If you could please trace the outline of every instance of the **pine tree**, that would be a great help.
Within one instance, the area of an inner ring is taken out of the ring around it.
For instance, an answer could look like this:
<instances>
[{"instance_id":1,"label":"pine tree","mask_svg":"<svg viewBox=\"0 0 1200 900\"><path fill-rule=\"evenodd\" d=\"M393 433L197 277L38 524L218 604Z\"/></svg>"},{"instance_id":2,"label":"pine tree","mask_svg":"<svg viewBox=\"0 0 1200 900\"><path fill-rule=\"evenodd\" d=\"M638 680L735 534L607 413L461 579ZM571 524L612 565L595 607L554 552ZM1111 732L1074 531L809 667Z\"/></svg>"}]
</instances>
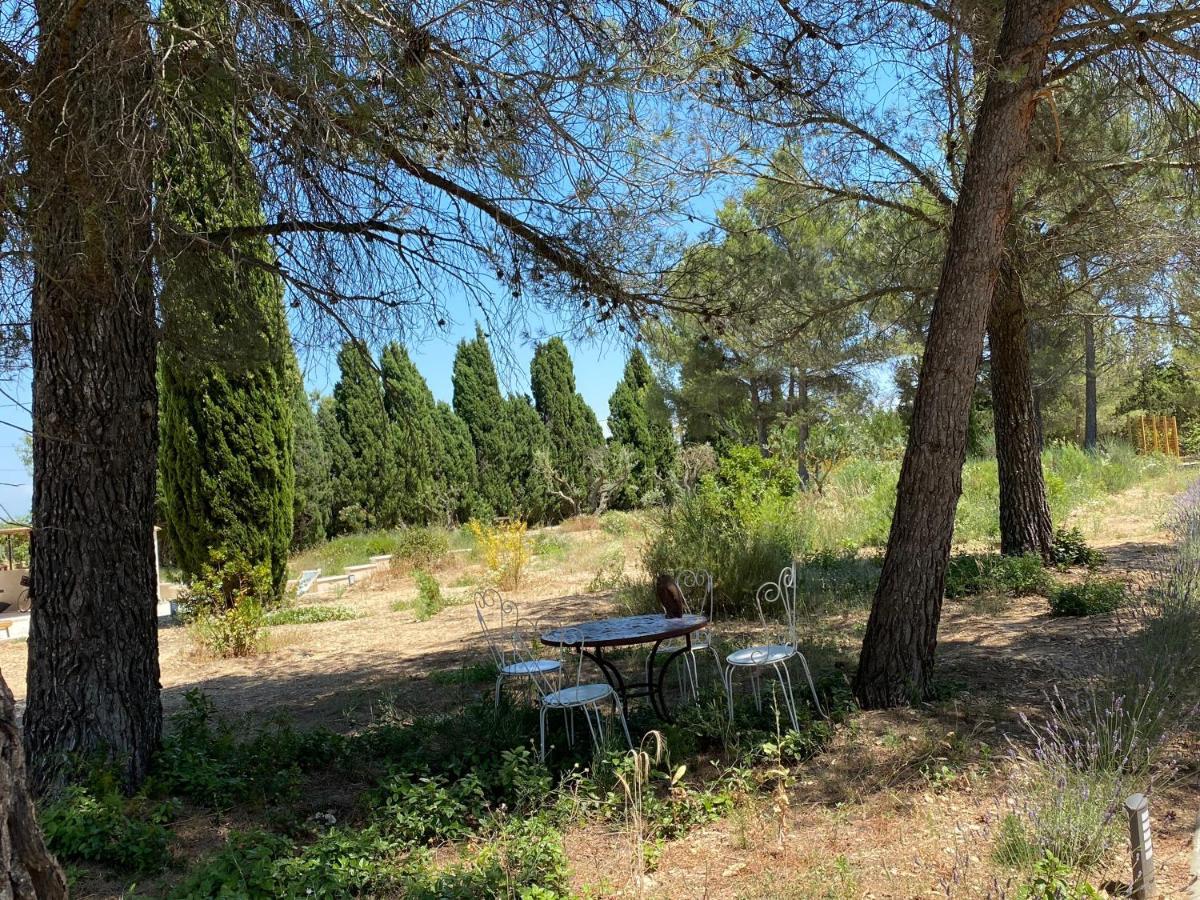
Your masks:
<instances>
[{"instance_id":1,"label":"pine tree","mask_svg":"<svg viewBox=\"0 0 1200 900\"><path fill-rule=\"evenodd\" d=\"M393 343L384 348L381 359L385 409L391 426L393 445L395 449L399 490L398 510L401 520L410 524L428 524L435 511L435 472L439 456L437 426L434 398L425 381L401 345Z\"/></svg>"},{"instance_id":2,"label":"pine tree","mask_svg":"<svg viewBox=\"0 0 1200 900\"><path fill-rule=\"evenodd\" d=\"M469 429L448 403L438 402L434 411L438 436L437 445L438 453L435 474L435 503L446 525L464 522L471 517L476 503L478 478L476 456Z\"/></svg>"},{"instance_id":3,"label":"pine tree","mask_svg":"<svg viewBox=\"0 0 1200 900\"><path fill-rule=\"evenodd\" d=\"M215 550L270 566L275 590L282 590L293 527L293 404L295 364L283 304L283 285L266 267L274 262L273 250L262 237L238 240L228 253L176 241L166 232L162 299L165 337L160 366L160 463L168 534L178 563L187 575L197 575ZM233 106L233 88L223 67L214 64L187 74L168 66L168 88L182 97L193 114L187 121L170 120L166 126L167 147L160 175L160 203L169 220L182 230L204 233L263 223L258 185L250 162L247 124ZM192 33L226 34L229 14L225 5L185 0L166 2L162 15Z\"/></svg>"},{"instance_id":4,"label":"pine tree","mask_svg":"<svg viewBox=\"0 0 1200 900\"><path fill-rule=\"evenodd\" d=\"M390 425L384 405L381 379L365 347L360 343L351 341L344 344L337 358L341 375L333 394L334 406L341 442L333 456L334 475L337 487L334 506L336 529L342 532L395 526L398 521L400 487L397 464Z\"/></svg>"},{"instance_id":5,"label":"pine tree","mask_svg":"<svg viewBox=\"0 0 1200 900\"><path fill-rule=\"evenodd\" d=\"M295 492L294 490L292 549L297 550L312 546L325 539L329 526L332 497L331 461L321 429L313 412L312 401L305 391L298 372L293 397Z\"/></svg>"},{"instance_id":6,"label":"pine tree","mask_svg":"<svg viewBox=\"0 0 1200 900\"><path fill-rule=\"evenodd\" d=\"M512 451L504 401L488 344L481 327L477 326L475 339L458 344L453 370L453 408L469 430L477 461L479 499L496 515L511 515L517 506L513 483L509 479L508 464Z\"/></svg>"},{"instance_id":7,"label":"pine tree","mask_svg":"<svg viewBox=\"0 0 1200 900\"><path fill-rule=\"evenodd\" d=\"M623 376L610 399L609 424L612 442L629 448L633 456L633 476L619 497L614 498L614 505L628 507L636 506L655 496L669 496L674 479L677 449L671 426L670 415L657 382L646 358L640 349L635 349L627 362Z\"/></svg>"},{"instance_id":8,"label":"pine tree","mask_svg":"<svg viewBox=\"0 0 1200 900\"><path fill-rule=\"evenodd\" d=\"M595 414L576 390L573 366L565 343L556 336L536 348L531 364L531 383L536 409L547 430L549 460L558 489L567 494L573 502L562 501L553 512L560 516L577 510L588 494L591 477L590 468L594 450L604 445L604 436Z\"/></svg>"}]
</instances>

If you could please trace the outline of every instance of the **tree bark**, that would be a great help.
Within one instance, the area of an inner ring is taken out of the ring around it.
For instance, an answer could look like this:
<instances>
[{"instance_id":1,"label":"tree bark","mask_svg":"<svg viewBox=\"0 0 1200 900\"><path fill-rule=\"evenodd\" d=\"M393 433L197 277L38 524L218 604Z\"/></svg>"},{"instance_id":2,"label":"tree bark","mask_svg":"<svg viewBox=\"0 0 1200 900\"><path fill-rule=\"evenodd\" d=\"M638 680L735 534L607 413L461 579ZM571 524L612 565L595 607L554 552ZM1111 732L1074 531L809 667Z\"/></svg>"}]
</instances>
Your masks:
<instances>
[{"instance_id":1,"label":"tree bark","mask_svg":"<svg viewBox=\"0 0 1200 900\"><path fill-rule=\"evenodd\" d=\"M0 673L0 897L18 900L53 900L68 897L65 877L57 862L45 845L28 790L20 732L16 722L13 696Z\"/></svg>"},{"instance_id":2,"label":"tree bark","mask_svg":"<svg viewBox=\"0 0 1200 900\"><path fill-rule=\"evenodd\" d=\"M976 123L950 233L921 368L908 444L897 490L897 502L884 563L867 628L855 684L856 698L866 709L899 705L926 694L931 682L944 583L966 450L969 410L1016 185L1025 156L1050 38L1068 3L1064 1L1008 0L994 61Z\"/></svg>"},{"instance_id":3,"label":"tree bark","mask_svg":"<svg viewBox=\"0 0 1200 900\"><path fill-rule=\"evenodd\" d=\"M152 103L153 75L147 26L151 10L135 0L46 0L38 5L40 40L28 135L33 270L32 317L34 469L31 589L32 604L25 739L32 788L43 792L61 778L73 757L101 755L115 762L130 787L143 779L161 732L153 534L157 429L155 304L151 268Z\"/></svg>"},{"instance_id":4,"label":"tree bark","mask_svg":"<svg viewBox=\"0 0 1200 900\"><path fill-rule=\"evenodd\" d=\"M991 353L991 383L999 483L1001 552L1006 555L1036 554L1049 564L1052 558L1053 532L1040 453L1040 436L1033 390L1029 332L1024 299L1018 275L1010 268L1004 267L989 314L988 335Z\"/></svg>"},{"instance_id":5,"label":"tree bark","mask_svg":"<svg viewBox=\"0 0 1200 900\"><path fill-rule=\"evenodd\" d=\"M811 477L807 461L807 445L811 430L811 423L809 419L809 412L810 406L807 373L799 375L796 384L796 409L799 414L799 420L797 426L797 470L801 485L808 487Z\"/></svg>"},{"instance_id":6,"label":"tree bark","mask_svg":"<svg viewBox=\"0 0 1200 900\"><path fill-rule=\"evenodd\" d=\"M1084 449L1090 451L1096 450L1098 443L1097 380L1096 347L1095 343L1094 322L1092 316L1083 316L1083 322L1085 353L1085 414Z\"/></svg>"}]
</instances>

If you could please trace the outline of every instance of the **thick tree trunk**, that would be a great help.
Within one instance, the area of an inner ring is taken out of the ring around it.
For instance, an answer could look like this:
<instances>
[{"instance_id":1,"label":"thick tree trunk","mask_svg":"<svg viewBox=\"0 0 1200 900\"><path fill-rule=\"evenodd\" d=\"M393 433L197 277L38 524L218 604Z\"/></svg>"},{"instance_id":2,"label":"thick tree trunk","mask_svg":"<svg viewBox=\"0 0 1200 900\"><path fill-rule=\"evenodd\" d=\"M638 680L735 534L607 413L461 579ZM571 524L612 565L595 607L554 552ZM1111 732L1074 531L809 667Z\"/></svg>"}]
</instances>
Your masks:
<instances>
[{"instance_id":1,"label":"thick tree trunk","mask_svg":"<svg viewBox=\"0 0 1200 900\"><path fill-rule=\"evenodd\" d=\"M810 482L811 476L807 462L807 445L811 430L811 423L809 419L809 411L810 407L807 374L802 374L797 378L796 389L796 409L800 416L797 428L797 461L798 473L801 484L807 487Z\"/></svg>"},{"instance_id":2,"label":"thick tree trunk","mask_svg":"<svg viewBox=\"0 0 1200 900\"><path fill-rule=\"evenodd\" d=\"M25 740L32 787L41 792L58 780L72 757L102 755L113 760L131 786L144 777L161 732L153 534L156 457L155 308L151 269L150 191L152 172L150 102L153 72L146 24L151 10L133 0L45 0L39 7L40 46L28 144L34 279L32 301L34 472L31 591L32 603Z\"/></svg>"},{"instance_id":3,"label":"thick tree trunk","mask_svg":"<svg viewBox=\"0 0 1200 900\"><path fill-rule=\"evenodd\" d=\"M1083 320L1085 351L1085 412L1084 449L1094 451L1098 445L1097 384L1096 347L1093 320L1091 316L1084 316Z\"/></svg>"},{"instance_id":4,"label":"thick tree trunk","mask_svg":"<svg viewBox=\"0 0 1200 900\"><path fill-rule=\"evenodd\" d=\"M924 694L930 685L944 583L966 449L969 410L1016 185L1025 156L1049 41L1067 5L1066 1L1008 0L994 63L973 134L935 302L914 405L910 435L898 486L896 508L883 567L866 632L854 689L860 704L867 708L900 705Z\"/></svg>"},{"instance_id":5,"label":"thick tree trunk","mask_svg":"<svg viewBox=\"0 0 1200 900\"><path fill-rule=\"evenodd\" d=\"M49 900L67 897L66 879L56 860L46 847L36 819L26 782L26 775L20 733L16 723L13 696L0 673L0 898L13 898L17 900Z\"/></svg>"},{"instance_id":6,"label":"thick tree trunk","mask_svg":"<svg viewBox=\"0 0 1200 900\"><path fill-rule=\"evenodd\" d=\"M990 310L988 333L991 352L991 383L999 480L1001 552L1007 555L1035 554L1050 563L1053 545L1053 531L1040 454L1040 437L1033 391L1028 324L1023 294L1017 274L1006 267L1001 276Z\"/></svg>"}]
</instances>

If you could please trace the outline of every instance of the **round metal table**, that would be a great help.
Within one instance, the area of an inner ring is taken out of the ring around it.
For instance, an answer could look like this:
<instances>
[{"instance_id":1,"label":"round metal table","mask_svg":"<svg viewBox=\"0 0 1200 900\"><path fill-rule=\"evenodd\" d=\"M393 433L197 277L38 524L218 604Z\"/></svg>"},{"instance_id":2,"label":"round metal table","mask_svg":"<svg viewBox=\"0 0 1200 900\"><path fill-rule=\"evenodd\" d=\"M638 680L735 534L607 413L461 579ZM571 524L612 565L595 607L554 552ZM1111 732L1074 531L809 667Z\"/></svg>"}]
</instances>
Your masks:
<instances>
[{"instance_id":1,"label":"round metal table","mask_svg":"<svg viewBox=\"0 0 1200 900\"><path fill-rule=\"evenodd\" d=\"M665 702L663 688L670 665L675 659L692 648L692 634L709 625L708 617L696 614L687 614L673 620L660 613L598 620L546 630L540 636L543 645L559 647L573 647L595 662L625 706L630 698L647 697L656 714L665 721L672 721ZM613 663L603 655L605 648L628 647L643 644L654 644L646 661L645 681L627 682ZM684 643L671 651L659 665L657 661L662 643L680 637Z\"/></svg>"}]
</instances>

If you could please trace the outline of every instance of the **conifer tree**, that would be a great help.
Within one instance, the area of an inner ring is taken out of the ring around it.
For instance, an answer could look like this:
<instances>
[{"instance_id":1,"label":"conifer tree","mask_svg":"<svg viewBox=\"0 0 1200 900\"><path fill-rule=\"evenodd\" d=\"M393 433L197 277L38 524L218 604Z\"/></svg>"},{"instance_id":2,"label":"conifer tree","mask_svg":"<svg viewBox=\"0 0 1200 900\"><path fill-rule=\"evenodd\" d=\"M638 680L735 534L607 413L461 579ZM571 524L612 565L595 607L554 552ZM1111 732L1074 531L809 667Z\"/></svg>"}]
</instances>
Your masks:
<instances>
[{"instance_id":1,"label":"conifer tree","mask_svg":"<svg viewBox=\"0 0 1200 900\"><path fill-rule=\"evenodd\" d=\"M381 359L384 405L392 431L392 439L396 455L398 493L398 513L401 520L409 524L428 524L434 512L436 491L435 476L439 452L434 398L425 381L402 346L393 342L384 348Z\"/></svg>"},{"instance_id":2,"label":"conifer tree","mask_svg":"<svg viewBox=\"0 0 1200 900\"><path fill-rule=\"evenodd\" d=\"M435 505L446 525L467 521L471 517L476 500L478 478L475 452L468 427L448 403L438 402L434 410L437 432L437 463L435 471Z\"/></svg>"},{"instance_id":3,"label":"conifer tree","mask_svg":"<svg viewBox=\"0 0 1200 900\"><path fill-rule=\"evenodd\" d=\"M268 269L276 257L264 237L242 238L231 255L173 239L168 233L164 238L170 252L164 254L162 304L165 337L160 365L160 463L168 534L178 563L187 575L197 575L216 549L256 564L269 563L276 592L282 589L293 528L293 405L295 365L279 279ZM165 73L171 90L185 96L195 114L185 123L166 123L166 151L159 177L159 201L170 220L183 230L204 233L263 223L259 189L250 161L247 123L233 106L234 89L224 68L215 64L187 74L170 65ZM189 0L172 0L164 5L163 15L191 33L226 33L228 7Z\"/></svg>"},{"instance_id":4,"label":"conifer tree","mask_svg":"<svg viewBox=\"0 0 1200 900\"><path fill-rule=\"evenodd\" d=\"M573 502L562 501L554 511L560 516L578 507L588 496L593 451L604 444L603 434L595 414L576 390L573 365L565 343L556 336L536 348L531 364L531 383L536 409L547 430L549 461L559 490L568 495Z\"/></svg>"},{"instance_id":5,"label":"conifer tree","mask_svg":"<svg viewBox=\"0 0 1200 900\"><path fill-rule=\"evenodd\" d=\"M508 396L504 404L502 427L505 477L512 490L513 502L506 514L533 522L545 521L550 496L545 482L540 476L536 462L538 454L549 451L549 436L539 416L528 396Z\"/></svg>"},{"instance_id":6,"label":"conifer tree","mask_svg":"<svg viewBox=\"0 0 1200 900\"><path fill-rule=\"evenodd\" d=\"M341 441L333 456L335 484L335 527L341 532L392 527L398 523L399 499L398 469L389 421L384 407L382 382L366 348L360 342L345 343L337 356L341 377L333 391L334 409Z\"/></svg>"},{"instance_id":7,"label":"conifer tree","mask_svg":"<svg viewBox=\"0 0 1200 900\"><path fill-rule=\"evenodd\" d=\"M614 505L629 507L635 506L654 496L669 496L675 471L677 447L672 431L669 412L648 361L640 349L635 349L626 364L624 375L611 396L609 423L612 442L629 448L633 457L633 475L618 497L614 498Z\"/></svg>"},{"instance_id":8,"label":"conifer tree","mask_svg":"<svg viewBox=\"0 0 1200 900\"><path fill-rule=\"evenodd\" d=\"M453 370L453 409L468 428L476 455L478 476L478 492L481 501L496 515L510 515L515 508L514 486L509 479L508 464L511 453L509 427L505 413L506 408L488 344L481 327L477 326L475 339L458 344Z\"/></svg>"},{"instance_id":9,"label":"conifer tree","mask_svg":"<svg viewBox=\"0 0 1200 900\"><path fill-rule=\"evenodd\" d=\"M296 550L315 545L325 539L330 523L330 513L332 498L331 461L320 426L314 413L311 399L305 391L301 377L297 374L293 398L295 491L294 490L292 549Z\"/></svg>"}]
</instances>

